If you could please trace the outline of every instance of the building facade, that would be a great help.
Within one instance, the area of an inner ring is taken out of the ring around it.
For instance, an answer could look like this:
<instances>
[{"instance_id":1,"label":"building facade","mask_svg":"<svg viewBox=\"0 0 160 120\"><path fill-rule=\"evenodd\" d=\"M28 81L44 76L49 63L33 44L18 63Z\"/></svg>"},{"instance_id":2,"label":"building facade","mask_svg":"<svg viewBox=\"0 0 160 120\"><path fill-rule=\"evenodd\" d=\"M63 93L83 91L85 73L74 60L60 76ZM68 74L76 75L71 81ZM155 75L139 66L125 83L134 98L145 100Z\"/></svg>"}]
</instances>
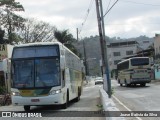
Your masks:
<instances>
[{"instance_id":1,"label":"building facade","mask_svg":"<svg viewBox=\"0 0 160 120\"><path fill-rule=\"evenodd\" d=\"M10 84L8 78L9 80L9 77L5 78L3 68L3 59L7 58L11 58L12 50L13 50L13 46L12 45L4 44L0 44L0 87L4 87L5 85L9 90L9 87L8 87ZM8 64L10 64L9 62Z\"/></svg>"},{"instance_id":2,"label":"building facade","mask_svg":"<svg viewBox=\"0 0 160 120\"><path fill-rule=\"evenodd\" d=\"M155 53L155 63L160 64L160 34L156 34L155 37L154 45Z\"/></svg>"},{"instance_id":3,"label":"building facade","mask_svg":"<svg viewBox=\"0 0 160 120\"><path fill-rule=\"evenodd\" d=\"M116 76L117 68L117 63L121 61L123 58L131 56L137 52L139 44L138 45L137 41L116 41L118 42L113 42L108 45L107 46L107 53L109 68L111 73L111 77L115 77Z\"/></svg>"},{"instance_id":4,"label":"building facade","mask_svg":"<svg viewBox=\"0 0 160 120\"><path fill-rule=\"evenodd\" d=\"M153 53L155 53L154 66L153 66L155 74L155 79L158 79L159 81L160 77L160 34L155 34L155 38L153 39L155 39L154 44L154 48L155 52Z\"/></svg>"}]
</instances>

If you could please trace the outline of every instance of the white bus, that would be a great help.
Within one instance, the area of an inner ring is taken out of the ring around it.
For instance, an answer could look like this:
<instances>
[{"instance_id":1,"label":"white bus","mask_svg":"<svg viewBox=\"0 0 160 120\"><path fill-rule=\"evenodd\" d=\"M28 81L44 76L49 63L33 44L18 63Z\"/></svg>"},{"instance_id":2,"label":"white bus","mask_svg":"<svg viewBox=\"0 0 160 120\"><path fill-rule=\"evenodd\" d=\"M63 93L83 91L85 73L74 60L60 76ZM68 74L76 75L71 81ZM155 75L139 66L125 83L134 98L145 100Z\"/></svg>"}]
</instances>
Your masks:
<instances>
[{"instance_id":1,"label":"white bus","mask_svg":"<svg viewBox=\"0 0 160 120\"><path fill-rule=\"evenodd\" d=\"M118 76L117 80L121 87L124 83L125 85L125 86L140 84L141 86L145 86L147 82L148 83L151 82L151 68L150 61L149 57L132 57L134 58L130 58L122 61L117 64Z\"/></svg>"},{"instance_id":2,"label":"white bus","mask_svg":"<svg viewBox=\"0 0 160 120\"><path fill-rule=\"evenodd\" d=\"M78 57L62 44L58 42L42 42L38 43L30 43L26 44L18 45L14 47L11 59L11 84L12 100L12 104L15 105L24 106L24 110L30 110L30 106L49 105L61 105L65 108L67 108L67 105L70 100L74 99L77 101L79 101L81 95L82 87L82 65L81 61Z\"/></svg>"}]
</instances>

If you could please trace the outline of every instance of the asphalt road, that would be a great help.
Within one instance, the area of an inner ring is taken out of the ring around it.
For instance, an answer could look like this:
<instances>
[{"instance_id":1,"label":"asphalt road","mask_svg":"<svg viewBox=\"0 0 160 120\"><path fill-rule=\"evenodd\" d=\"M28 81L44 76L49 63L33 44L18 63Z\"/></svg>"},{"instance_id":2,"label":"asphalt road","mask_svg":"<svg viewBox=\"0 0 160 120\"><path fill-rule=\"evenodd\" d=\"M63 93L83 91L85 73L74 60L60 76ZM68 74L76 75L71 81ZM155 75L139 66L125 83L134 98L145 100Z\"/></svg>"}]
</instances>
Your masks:
<instances>
[{"instance_id":1,"label":"asphalt road","mask_svg":"<svg viewBox=\"0 0 160 120\"><path fill-rule=\"evenodd\" d=\"M156 111L160 111L160 93L159 95L160 87L160 83L150 83L145 85L147 86L143 87L139 86L140 85L128 87L122 86L122 87L118 84L116 80L112 80L112 87L114 91L114 93L112 97L114 102L116 103L116 105L120 110L121 111ZM154 117L128 117L125 119L130 120L160 120L160 118Z\"/></svg>"},{"instance_id":2,"label":"asphalt road","mask_svg":"<svg viewBox=\"0 0 160 120\"><path fill-rule=\"evenodd\" d=\"M34 112L34 111L37 112L37 111L48 117L46 117L38 118L5 118L7 120L11 120L15 119L15 120L19 119L21 120L25 119L33 120L31 119L45 120L49 120L53 119L60 120L71 120L69 119L78 120L105 120L105 118L103 117L91 117L93 116L87 117L83 117L83 115L79 117L60 117L62 116L56 117L57 115L58 114L60 113L69 114L64 112L65 111L75 111L75 112L79 111L81 115L82 112L85 113L85 111L99 111L103 108L100 107L101 105L100 101L99 90L102 86L103 85L94 85L93 81L92 83L91 81L88 85L84 86L83 91L81 98L79 102L73 102L75 101L70 102L69 107L66 109L61 109L61 106L51 106L31 107L31 111ZM0 107L0 111L24 111L22 106L15 106L9 105L11 106L2 106ZM74 113L71 112L72 116ZM5 119L2 118L0 118L0 119ZM51 117L48 116L53 116ZM53 117L54 115L55 117ZM86 113L87 115L87 112Z\"/></svg>"}]
</instances>

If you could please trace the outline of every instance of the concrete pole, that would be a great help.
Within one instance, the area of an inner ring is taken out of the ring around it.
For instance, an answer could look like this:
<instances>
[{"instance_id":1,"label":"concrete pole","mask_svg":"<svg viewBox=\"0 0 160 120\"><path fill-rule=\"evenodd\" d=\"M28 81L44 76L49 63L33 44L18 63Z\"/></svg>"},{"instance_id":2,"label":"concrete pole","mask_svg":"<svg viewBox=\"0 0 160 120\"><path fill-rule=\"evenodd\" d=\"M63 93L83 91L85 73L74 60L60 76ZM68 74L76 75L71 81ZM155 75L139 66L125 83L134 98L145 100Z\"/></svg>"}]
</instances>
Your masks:
<instances>
[{"instance_id":1,"label":"concrete pole","mask_svg":"<svg viewBox=\"0 0 160 120\"><path fill-rule=\"evenodd\" d=\"M100 2L101 18L102 28L103 34L104 48L104 56L106 63L105 62L106 66L106 72L105 70L107 77L106 75L107 79L107 83L108 91L107 91L110 99L111 97L111 82L109 68L108 62L107 49L106 47L107 43L106 45L105 34L104 20L103 13L103 11L102 0L99 0Z\"/></svg>"},{"instance_id":2,"label":"concrete pole","mask_svg":"<svg viewBox=\"0 0 160 120\"><path fill-rule=\"evenodd\" d=\"M76 29L77 33L77 42L79 38L78 35L78 28Z\"/></svg>"},{"instance_id":3,"label":"concrete pole","mask_svg":"<svg viewBox=\"0 0 160 120\"><path fill-rule=\"evenodd\" d=\"M85 43L84 39L83 41L83 45L84 55L84 59L85 71L87 77L88 75L88 67L86 54Z\"/></svg>"},{"instance_id":4,"label":"concrete pole","mask_svg":"<svg viewBox=\"0 0 160 120\"><path fill-rule=\"evenodd\" d=\"M104 82L103 86L104 90L108 93L109 97L111 97L109 83L109 77L108 64L107 60L106 47L106 43L104 37L105 39L105 31L103 27L104 27L104 21L103 24L101 20L103 19L103 12L102 5L101 7L102 2L98 0L95 0L96 4L97 18L98 22L99 34L100 38L101 54L102 58L103 74Z\"/></svg>"}]
</instances>

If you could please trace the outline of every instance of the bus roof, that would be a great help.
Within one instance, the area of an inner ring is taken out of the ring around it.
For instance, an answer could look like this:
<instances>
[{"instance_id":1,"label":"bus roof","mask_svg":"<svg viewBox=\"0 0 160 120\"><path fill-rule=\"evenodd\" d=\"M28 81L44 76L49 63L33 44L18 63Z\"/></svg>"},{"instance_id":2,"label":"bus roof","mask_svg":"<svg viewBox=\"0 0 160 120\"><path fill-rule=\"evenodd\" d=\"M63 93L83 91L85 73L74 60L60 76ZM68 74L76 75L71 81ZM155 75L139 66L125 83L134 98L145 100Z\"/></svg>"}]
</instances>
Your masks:
<instances>
[{"instance_id":1,"label":"bus roof","mask_svg":"<svg viewBox=\"0 0 160 120\"><path fill-rule=\"evenodd\" d=\"M16 45L13 47L22 47L35 46L48 45L55 45L56 44L61 45L63 44L57 41L53 41L55 42L42 42L28 43Z\"/></svg>"},{"instance_id":2,"label":"bus roof","mask_svg":"<svg viewBox=\"0 0 160 120\"><path fill-rule=\"evenodd\" d=\"M122 63L131 59L138 58L150 58L148 57L133 57L131 58L130 58L120 61L118 64Z\"/></svg>"},{"instance_id":3,"label":"bus roof","mask_svg":"<svg viewBox=\"0 0 160 120\"><path fill-rule=\"evenodd\" d=\"M14 48L20 47L24 47L35 46L48 45L58 45L64 48L74 55L76 57L79 59L80 59L78 56L69 49L64 45L60 42L56 41L52 41L54 42L38 42L32 43L28 43L16 45L15 44Z\"/></svg>"}]
</instances>

